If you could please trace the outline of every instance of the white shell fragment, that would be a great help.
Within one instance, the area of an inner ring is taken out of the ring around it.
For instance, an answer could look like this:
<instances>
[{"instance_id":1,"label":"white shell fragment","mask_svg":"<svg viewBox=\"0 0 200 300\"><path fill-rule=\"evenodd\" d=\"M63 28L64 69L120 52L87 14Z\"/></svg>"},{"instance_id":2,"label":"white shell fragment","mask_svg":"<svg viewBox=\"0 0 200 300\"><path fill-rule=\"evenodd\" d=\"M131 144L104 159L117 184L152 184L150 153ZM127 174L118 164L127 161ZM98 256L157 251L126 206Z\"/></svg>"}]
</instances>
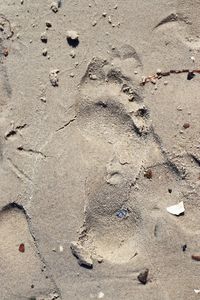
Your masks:
<instances>
[{"instance_id":1,"label":"white shell fragment","mask_svg":"<svg viewBox=\"0 0 200 300\"><path fill-rule=\"evenodd\" d=\"M100 299L104 298L104 293L103 292L99 292L98 295L98 299Z\"/></svg>"},{"instance_id":2,"label":"white shell fragment","mask_svg":"<svg viewBox=\"0 0 200 300\"><path fill-rule=\"evenodd\" d=\"M198 289L194 289L194 291L197 295L198 294L200 293L200 290Z\"/></svg>"},{"instance_id":3,"label":"white shell fragment","mask_svg":"<svg viewBox=\"0 0 200 300\"><path fill-rule=\"evenodd\" d=\"M184 205L182 200L181 202L175 205L168 207L167 206L167 211L171 214L179 216L180 214L184 213L185 210Z\"/></svg>"}]
</instances>

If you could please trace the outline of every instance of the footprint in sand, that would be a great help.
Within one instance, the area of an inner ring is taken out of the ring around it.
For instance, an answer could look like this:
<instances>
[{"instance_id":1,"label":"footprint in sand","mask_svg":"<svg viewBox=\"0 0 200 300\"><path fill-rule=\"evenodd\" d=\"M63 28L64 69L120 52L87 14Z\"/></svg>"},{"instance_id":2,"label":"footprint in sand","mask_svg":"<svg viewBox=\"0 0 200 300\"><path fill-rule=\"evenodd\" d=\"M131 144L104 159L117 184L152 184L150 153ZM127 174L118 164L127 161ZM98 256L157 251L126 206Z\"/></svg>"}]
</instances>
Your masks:
<instances>
[{"instance_id":1,"label":"footprint in sand","mask_svg":"<svg viewBox=\"0 0 200 300\"><path fill-rule=\"evenodd\" d=\"M115 263L123 263L129 261L134 254L150 243L154 243L153 237L154 227L158 221L162 223L166 216L166 207L172 202L168 188L173 186L174 195L176 195L176 201L182 200L183 196L180 186L181 174L174 164L169 160L162 149L161 142L153 130L148 109L144 104L142 98L142 91L137 81L127 75L126 68L128 58L130 63L135 64L140 72L142 66L133 48L131 56L130 47L123 47L118 52L116 68L116 56L110 62L94 58L89 65L80 85L80 92L77 102L77 128L88 142L92 144L96 151L95 160L90 162L92 166L87 176L85 187L86 200L85 207L85 218L83 228L79 240L80 249L84 249L94 257L101 257ZM144 177L145 171L150 168L157 172L156 180L161 187L161 191L157 192L157 182L147 188L144 182L152 180ZM136 196L139 188L141 197ZM128 48L129 55L125 55Z\"/></svg>"},{"instance_id":2,"label":"footprint in sand","mask_svg":"<svg viewBox=\"0 0 200 300\"><path fill-rule=\"evenodd\" d=\"M194 49L198 49L200 46L200 30L199 32L200 25L200 21L198 12L200 8L200 4L199 0L195 0L191 2L184 0L178 0L174 6L174 10L171 14L167 15L162 19L161 19L155 27L154 30L163 29L167 27L170 35L170 31L173 32L173 36L175 35L180 40L187 46ZM175 30L174 28L175 25Z\"/></svg>"},{"instance_id":3,"label":"footprint in sand","mask_svg":"<svg viewBox=\"0 0 200 300\"><path fill-rule=\"evenodd\" d=\"M0 237L1 241L0 246L0 253L1 271L4 276L2 276L1 287L1 293L6 297L1 300L6 299L14 300L21 299L33 299L37 300L41 299L46 300L59 299L58 294L54 292L55 290L55 286L48 274L46 267L39 256L37 248L35 244L28 225L27 217L23 208L15 203L11 203L3 208L0 213Z\"/></svg>"}]
</instances>

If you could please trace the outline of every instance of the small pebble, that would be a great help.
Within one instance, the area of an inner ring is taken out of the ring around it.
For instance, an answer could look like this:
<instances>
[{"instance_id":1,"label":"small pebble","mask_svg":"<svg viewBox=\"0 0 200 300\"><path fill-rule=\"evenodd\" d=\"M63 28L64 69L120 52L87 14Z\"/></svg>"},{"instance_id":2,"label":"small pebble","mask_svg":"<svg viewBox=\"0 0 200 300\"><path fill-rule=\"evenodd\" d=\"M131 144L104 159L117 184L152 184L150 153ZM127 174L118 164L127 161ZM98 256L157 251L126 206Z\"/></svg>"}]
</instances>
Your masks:
<instances>
[{"instance_id":1,"label":"small pebble","mask_svg":"<svg viewBox=\"0 0 200 300\"><path fill-rule=\"evenodd\" d=\"M71 50L70 55L72 58L75 58L76 55L74 50Z\"/></svg>"},{"instance_id":2,"label":"small pebble","mask_svg":"<svg viewBox=\"0 0 200 300\"><path fill-rule=\"evenodd\" d=\"M134 73L136 76L138 73L138 71L135 70Z\"/></svg>"},{"instance_id":3,"label":"small pebble","mask_svg":"<svg viewBox=\"0 0 200 300\"><path fill-rule=\"evenodd\" d=\"M45 97L41 97L40 100L45 103L46 103L46 98Z\"/></svg>"},{"instance_id":4,"label":"small pebble","mask_svg":"<svg viewBox=\"0 0 200 300\"><path fill-rule=\"evenodd\" d=\"M49 76L50 81L52 86L55 87L57 87L59 82L58 76L59 70L57 69L50 71Z\"/></svg>"},{"instance_id":5,"label":"small pebble","mask_svg":"<svg viewBox=\"0 0 200 300\"><path fill-rule=\"evenodd\" d=\"M111 16L108 16L108 23L112 24Z\"/></svg>"},{"instance_id":6,"label":"small pebble","mask_svg":"<svg viewBox=\"0 0 200 300\"><path fill-rule=\"evenodd\" d=\"M96 26L97 22L96 20L94 21L93 21L92 25L93 27Z\"/></svg>"},{"instance_id":7,"label":"small pebble","mask_svg":"<svg viewBox=\"0 0 200 300\"><path fill-rule=\"evenodd\" d=\"M118 7L117 3L114 7L114 9L117 9Z\"/></svg>"},{"instance_id":8,"label":"small pebble","mask_svg":"<svg viewBox=\"0 0 200 300\"><path fill-rule=\"evenodd\" d=\"M196 57L192 56L189 58L194 62L195 62L195 58Z\"/></svg>"},{"instance_id":9,"label":"small pebble","mask_svg":"<svg viewBox=\"0 0 200 300\"><path fill-rule=\"evenodd\" d=\"M51 22L47 21L46 22L46 27L51 28L49 27L53 27L52 26Z\"/></svg>"},{"instance_id":10,"label":"small pebble","mask_svg":"<svg viewBox=\"0 0 200 300\"><path fill-rule=\"evenodd\" d=\"M140 272L140 273L137 278L138 278L138 279L142 284L146 284L148 280L149 269L145 269L144 271Z\"/></svg>"},{"instance_id":11,"label":"small pebble","mask_svg":"<svg viewBox=\"0 0 200 300\"><path fill-rule=\"evenodd\" d=\"M89 77L91 80L97 80L97 76L94 74L90 74Z\"/></svg>"},{"instance_id":12,"label":"small pebble","mask_svg":"<svg viewBox=\"0 0 200 300\"><path fill-rule=\"evenodd\" d=\"M190 126L190 124L188 123L184 123L183 127L184 129L188 129Z\"/></svg>"},{"instance_id":13,"label":"small pebble","mask_svg":"<svg viewBox=\"0 0 200 300\"><path fill-rule=\"evenodd\" d=\"M77 47L79 43L79 34L75 31L67 31L67 40L69 45L73 47Z\"/></svg>"},{"instance_id":14,"label":"small pebble","mask_svg":"<svg viewBox=\"0 0 200 300\"><path fill-rule=\"evenodd\" d=\"M44 48L42 52L43 57L44 56L47 56L48 51L47 48Z\"/></svg>"},{"instance_id":15,"label":"small pebble","mask_svg":"<svg viewBox=\"0 0 200 300\"><path fill-rule=\"evenodd\" d=\"M19 252L24 253L25 251L25 246L22 242L19 246Z\"/></svg>"},{"instance_id":16,"label":"small pebble","mask_svg":"<svg viewBox=\"0 0 200 300\"><path fill-rule=\"evenodd\" d=\"M7 57L9 53L7 48L4 48L3 51L4 56Z\"/></svg>"},{"instance_id":17,"label":"small pebble","mask_svg":"<svg viewBox=\"0 0 200 300\"><path fill-rule=\"evenodd\" d=\"M92 268L93 266L93 261L89 252L85 249L79 243L75 242L71 242L71 243L70 247L73 255L78 259L78 263L82 266L89 268Z\"/></svg>"},{"instance_id":18,"label":"small pebble","mask_svg":"<svg viewBox=\"0 0 200 300\"><path fill-rule=\"evenodd\" d=\"M178 106L177 109L178 111L182 111L182 108Z\"/></svg>"},{"instance_id":19,"label":"small pebble","mask_svg":"<svg viewBox=\"0 0 200 300\"><path fill-rule=\"evenodd\" d=\"M71 77L73 78L75 76L74 73L71 73L70 76Z\"/></svg>"},{"instance_id":20,"label":"small pebble","mask_svg":"<svg viewBox=\"0 0 200 300\"><path fill-rule=\"evenodd\" d=\"M20 4L21 3L22 6L24 4L24 0L21 0Z\"/></svg>"},{"instance_id":21,"label":"small pebble","mask_svg":"<svg viewBox=\"0 0 200 300\"><path fill-rule=\"evenodd\" d=\"M32 43L34 41L31 40L28 42Z\"/></svg>"},{"instance_id":22,"label":"small pebble","mask_svg":"<svg viewBox=\"0 0 200 300\"><path fill-rule=\"evenodd\" d=\"M161 74L162 70L161 72L161 69L157 69L156 74L157 72L157 75Z\"/></svg>"},{"instance_id":23,"label":"small pebble","mask_svg":"<svg viewBox=\"0 0 200 300\"><path fill-rule=\"evenodd\" d=\"M46 32L45 32L41 34L40 38L43 43L47 43L48 40Z\"/></svg>"},{"instance_id":24,"label":"small pebble","mask_svg":"<svg viewBox=\"0 0 200 300\"><path fill-rule=\"evenodd\" d=\"M58 3L57 2L53 2L51 5L51 10L55 13L59 12L58 11Z\"/></svg>"},{"instance_id":25,"label":"small pebble","mask_svg":"<svg viewBox=\"0 0 200 300\"><path fill-rule=\"evenodd\" d=\"M151 79L151 83L154 84L156 84L156 79Z\"/></svg>"},{"instance_id":26,"label":"small pebble","mask_svg":"<svg viewBox=\"0 0 200 300\"><path fill-rule=\"evenodd\" d=\"M164 85L168 85L168 81L164 81Z\"/></svg>"},{"instance_id":27,"label":"small pebble","mask_svg":"<svg viewBox=\"0 0 200 300\"><path fill-rule=\"evenodd\" d=\"M151 169L149 169L144 172L144 177L148 179L151 179L153 177L153 173Z\"/></svg>"},{"instance_id":28,"label":"small pebble","mask_svg":"<svg viewBox=\"0 0 200 300\"><path fill-rule=\"evenodd\" d=\"M103 17L106 17L107 15L106 11L105 13L104 11L102 14Z\"/></svg>"}]
</instances>

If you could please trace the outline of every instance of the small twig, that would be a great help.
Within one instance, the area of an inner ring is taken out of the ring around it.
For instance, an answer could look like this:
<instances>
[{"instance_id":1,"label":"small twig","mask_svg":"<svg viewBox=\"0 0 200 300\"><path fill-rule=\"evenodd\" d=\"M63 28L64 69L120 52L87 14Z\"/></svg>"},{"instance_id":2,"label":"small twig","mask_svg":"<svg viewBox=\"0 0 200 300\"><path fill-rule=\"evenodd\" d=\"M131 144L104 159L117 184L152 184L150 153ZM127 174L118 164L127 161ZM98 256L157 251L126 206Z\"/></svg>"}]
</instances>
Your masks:
<instances>
[{"instance_id":1,"label":"small twig","mask_svg":"<svg viewBox=\"0 0 200 300\"><path fill-rule=\"evenodd\" d=\"M200 74L200 70L197 69L192 71L189 71L189 69L185 69L177 70L171 69L171 70L164 72L158 72L155 74L145 77L143 77L141 82L140 85L144 85L149 82L154 83L157 78L158 80L162 78L162 77L169 76L172 74L175 74L188 73L188 75L187 79L190 80L195 76L195 72L196 73Z\"/></svg>"}]
</instances>

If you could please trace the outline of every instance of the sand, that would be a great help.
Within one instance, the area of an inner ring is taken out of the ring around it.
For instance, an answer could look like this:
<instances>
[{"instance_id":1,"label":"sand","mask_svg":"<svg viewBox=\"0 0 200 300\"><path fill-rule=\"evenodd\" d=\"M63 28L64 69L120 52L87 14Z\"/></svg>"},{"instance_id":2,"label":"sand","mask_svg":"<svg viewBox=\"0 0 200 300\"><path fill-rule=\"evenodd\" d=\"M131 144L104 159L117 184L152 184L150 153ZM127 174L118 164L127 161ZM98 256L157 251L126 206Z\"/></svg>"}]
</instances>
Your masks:
<instances>
[{"instance_id":1,"label":"sand","mask_svg":"<svg viewBox=\"0 0 200 300\"><path fill-rule=\"evenodd\" d=\"M135 0L112 1L98 0L62 0L58 1L0 0L0 222L0 266L1 300L108 299L177 300L198 299L200 291L199 273L200 255L200 207L199 203L200 187L200 133L199 89L200 75L192 70L199 69L200 49L199 15L200 1L170 0L139 1ZM184 213L174 216L169 208L180 203L184 206Z\"/></svg>"}]
</instances>

